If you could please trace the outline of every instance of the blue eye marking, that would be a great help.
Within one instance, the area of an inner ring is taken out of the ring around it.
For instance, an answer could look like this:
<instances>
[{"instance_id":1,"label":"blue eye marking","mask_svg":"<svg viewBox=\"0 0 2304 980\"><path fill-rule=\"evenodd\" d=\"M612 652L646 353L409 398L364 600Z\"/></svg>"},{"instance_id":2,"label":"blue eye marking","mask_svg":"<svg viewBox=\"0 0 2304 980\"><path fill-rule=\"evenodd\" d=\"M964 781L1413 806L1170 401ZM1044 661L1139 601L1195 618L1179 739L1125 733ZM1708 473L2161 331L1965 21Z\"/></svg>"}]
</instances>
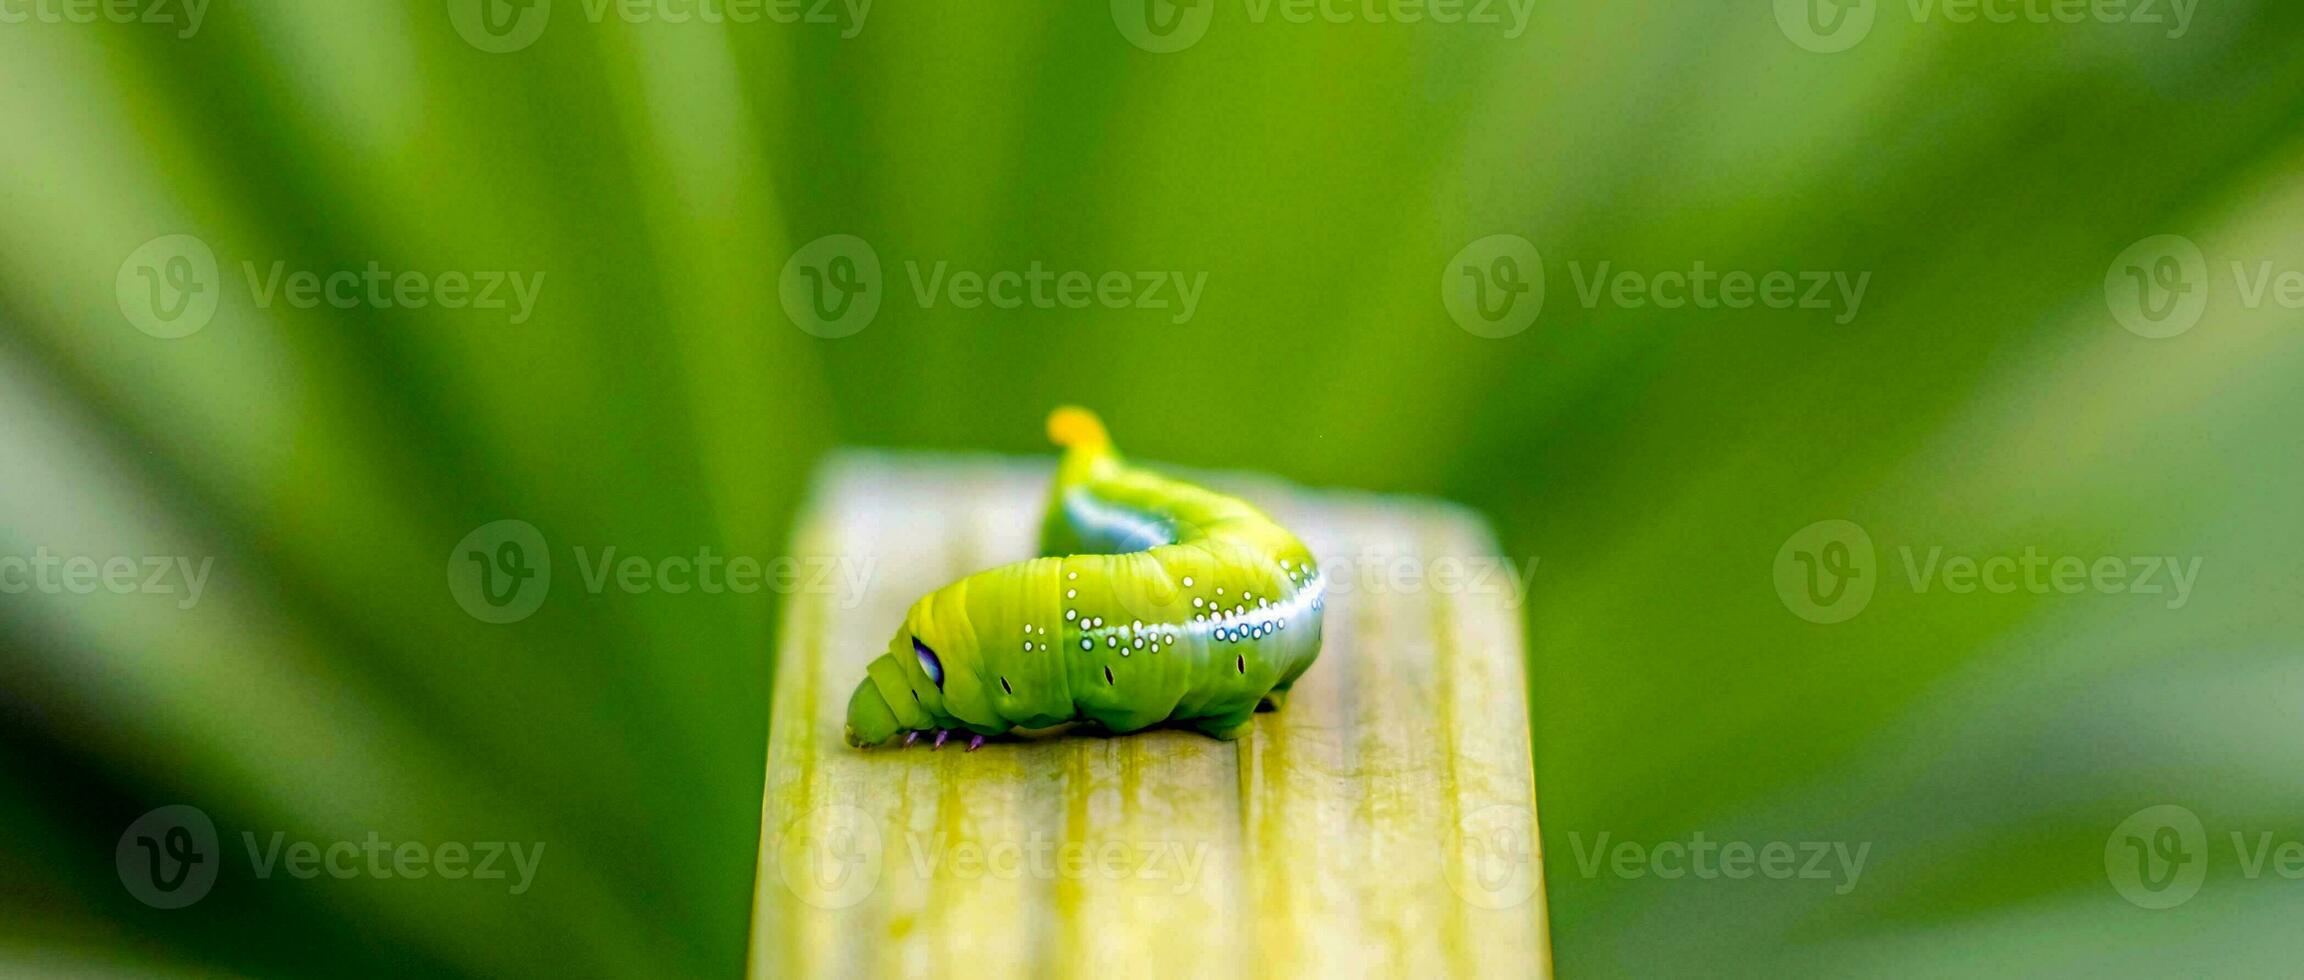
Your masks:
<instances>
[{"instance_id":1,"label":"blue eye marking","mask_svg":"<svg viewBox=\"0 0 2304 980\"><path fill-rule=\"evenodd\" d=\"M935 653L923 644L918 638L914 637L911 643L923 669L940 691L944 681L944 673L940 660Z\"/></svg>"}]
</instances>

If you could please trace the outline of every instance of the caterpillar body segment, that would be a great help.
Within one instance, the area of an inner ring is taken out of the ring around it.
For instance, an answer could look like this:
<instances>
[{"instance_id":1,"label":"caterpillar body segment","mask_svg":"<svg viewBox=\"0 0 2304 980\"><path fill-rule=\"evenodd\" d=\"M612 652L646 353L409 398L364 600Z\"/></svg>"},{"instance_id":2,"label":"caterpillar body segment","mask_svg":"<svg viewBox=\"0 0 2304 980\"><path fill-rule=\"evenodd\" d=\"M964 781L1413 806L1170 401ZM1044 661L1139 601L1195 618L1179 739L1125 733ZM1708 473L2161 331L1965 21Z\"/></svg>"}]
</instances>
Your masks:
<instances>
[{"instance_id":1,"label":"caterpillar body segment","mask_svg":"<svg viewBox=\"0 0 2304 980\"><path fill-rule=\"evenodd\" d=\"M1066 408L1051 415L1048 434L1064 449L1041 532L1043 556L973 574L918 600L850 700L845 737L852 746L873 746L903 734L907 744L930 732L939 746L949 734L967 731L972 750L988 736L1079 721L1119 734L1173 722L1228 740L1248 732L1258 708L1275 709L1320 651L1325 582L1303 543L1251 506L1235 498L1133 468L1114 450L1100 422L1085 410Z\"/></svg>"}]
</instances>

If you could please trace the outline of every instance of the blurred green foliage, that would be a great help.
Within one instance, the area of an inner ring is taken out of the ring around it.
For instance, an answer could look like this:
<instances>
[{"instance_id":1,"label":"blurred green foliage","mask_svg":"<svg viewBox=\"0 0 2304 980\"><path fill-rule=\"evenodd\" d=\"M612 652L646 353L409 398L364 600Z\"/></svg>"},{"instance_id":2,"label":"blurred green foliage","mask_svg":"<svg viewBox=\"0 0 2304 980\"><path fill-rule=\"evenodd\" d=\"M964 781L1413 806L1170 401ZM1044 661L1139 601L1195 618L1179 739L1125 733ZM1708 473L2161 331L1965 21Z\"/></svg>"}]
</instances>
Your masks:
<instances>
[{"instance_id":1,"label":"blurred green foliage","mask_svg":"<svg viewBox=\"0 0 2304 980\"><path fill-rule=\"evenodd\" d=\"M1886 1L1852 50L1808 51L1765 3L1535 3L1525 25L1296 22L1221 3L1197 44L1165 55L1132 46L1104 6L874 5L852 38L836 25L593 21L571 0L524 50L483 52L439 5L237 1L209 7L199 28L48 19L0 24L0 555L215 556L206 596L1 594L0 964L276 972L726 974L741 968L756 843L775 596L589 592L570 553L779 555L817 456L841 443L1037 452L1050 405L1094 405L1137 456L1457 499L1493 515L1508 553L1541 558L1526 613L1550 907L1562 972L2241 973L2291 968L2300 882L2245 871L2228 837L2304 837L2304 661L2299 658L2304 315L2247 291L2259 268L2304 269L2304 10L2267 1L2200 4L2185 24L1973 22ZM233 854L244 831L306 840L547 841L536 886L516 897L466 881L225 877L199 905L162 912L126 892L110 856L136 815L171 802L207 811ZM2202 562L2190 597L1921 591L1903 563L1945 555L2176 556ZM968 308L914 293L941 261L950 269L1205 272L1195 310ZM247 270L367 270L543 274L532 319L493 310L262 303ZM1869 845L1859 881L1662 879L1581 861L1598 841L1654 843L1705 838ZM1603 261L1611 270L1869 273L1855 310L1640 307L1580 291ZM442 559L474 527L508 517L539 528L565 584L518 624L480 623L443 588ZM1452 323L1436 287L1465 243L1499 232L1527 237L1544 255L1548 303L1525 333L1489 340ZM2141 909L2107 881L2106 838L2133 811L2166 802L2196 811L2208 829L2206 887L2176 909ZM825 234L862 236L883 264L882 308L861 333L831 340L794 328L776 294L786 257ZM1772 585L1772 563L1793 532L1827 518L1856 521L1877 545L1877 594L1847 623L1808 623ZM2167 232L2198 242L2214 277L2197 327L2157 341L2119 327L2105 276L2131 242ZM194 234L220 265L214 321L180 340L149 337L123 319L122 265L143 242Z\"/></svg>"}]
</instances>

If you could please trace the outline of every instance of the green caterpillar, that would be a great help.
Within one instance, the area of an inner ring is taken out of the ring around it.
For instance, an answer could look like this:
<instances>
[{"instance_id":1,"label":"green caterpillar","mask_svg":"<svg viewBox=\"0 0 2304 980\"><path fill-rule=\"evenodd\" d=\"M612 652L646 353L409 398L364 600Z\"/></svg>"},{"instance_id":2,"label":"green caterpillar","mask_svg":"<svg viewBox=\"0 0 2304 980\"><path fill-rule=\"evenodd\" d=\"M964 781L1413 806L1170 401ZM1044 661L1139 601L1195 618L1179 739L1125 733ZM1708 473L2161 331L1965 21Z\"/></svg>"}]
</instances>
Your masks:
<instances>
[{"instance_id":1,"label":"green caterpillar","mask_svg":"<svg viewBox=\"0 0 2304 980\"><path fill-rule=\"evenodd\" d=\"M874 659L848 703L845 739L858 748L881 744L903 731L907 746L932 731L936 747L964 729L972 752L990 735L1081 720L1121 734L1172 721L1226 741L1246 734L1257 710L1276 710L1320 652L1325 580L1299 539L1242 501L1128 466L1113 448L1100 421L1086 410L1065 407L1049 417L1049 436L1064 449L1042 530L1042 557L979 572L916 601L884 654Z\"/></svg>"}]
</instances>

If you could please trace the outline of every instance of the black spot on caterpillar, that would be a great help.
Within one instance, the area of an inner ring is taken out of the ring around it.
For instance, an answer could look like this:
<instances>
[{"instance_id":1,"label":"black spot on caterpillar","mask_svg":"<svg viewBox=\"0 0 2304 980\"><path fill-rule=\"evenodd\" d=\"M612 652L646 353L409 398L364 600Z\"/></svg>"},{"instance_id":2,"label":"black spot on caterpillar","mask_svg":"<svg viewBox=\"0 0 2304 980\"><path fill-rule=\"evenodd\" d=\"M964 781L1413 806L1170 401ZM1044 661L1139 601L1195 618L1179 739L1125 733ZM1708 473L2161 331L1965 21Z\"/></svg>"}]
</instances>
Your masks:
<instances>
[{"instance_id":1,"label":"black spot on caterpillar","mask_svg":"<svg viewBox=\"0 0 2304 980\"><path fill-rule=\"evenodd\" d=\"M1049 437L1064 449L1042 528L1042 557L973 574L919 599L849 700L845 737L851 745L874 746L902 733L971 731L971 749L988 735L1084 720L1121 734L1172 721L1226 740L1245 735L1258 708L1275 709L1319 654L1326 582L1300 540L1243 501L1129 466L1114 450L1100 422L1085 410L1066 408L1049 418ZM1146 655L1125 689L1117 686L1114 666L1140 652ZM1225 653L1233 654L1233 672L1221 670ZM1102 673L1106 684L1081 683Z\"/></svg>"}]
</instances>

